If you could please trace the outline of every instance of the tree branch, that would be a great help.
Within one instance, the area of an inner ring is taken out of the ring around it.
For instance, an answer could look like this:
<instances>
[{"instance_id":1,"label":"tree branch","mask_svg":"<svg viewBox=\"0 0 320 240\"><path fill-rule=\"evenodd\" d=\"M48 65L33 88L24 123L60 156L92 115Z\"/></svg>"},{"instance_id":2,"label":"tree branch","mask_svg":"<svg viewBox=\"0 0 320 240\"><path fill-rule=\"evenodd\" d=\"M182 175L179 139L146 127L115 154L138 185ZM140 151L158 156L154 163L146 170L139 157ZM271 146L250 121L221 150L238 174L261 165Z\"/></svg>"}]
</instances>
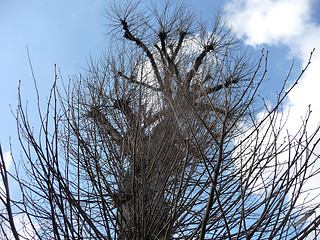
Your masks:
<instances>
[{"instance_id":1,"label":"tree branch","mask_svg":"<svg viewBox=\"0 0 320 240\"><path fill-rule=\"evenodd\" d=\"M198 57L197 57L193 66L188 73L186 79L186 81L184 85L184 89L188 89L190 86L191 81L194 76L198 70L201 64L202 64L202 60L204 59L208 52L212 51L214 48L213 42L212 44L207 45Z\"/></svg>"},{"instance_id":2,"label":"tree branch","mask_svg":"<svg viewBox=\"0 0 320 240\"><path fill-rule=\"evenodd\" d=\"M151 63L152 67L158 82L162 88L163 85L160 74L158 68L158 67L154 59L153 55L147 47L140 39L135 37L129 30L127 22L124 20L122 20L121 23L125 32L124 37L129 40L135 42L146 54Z\"/></svg>"},{"instance_id":3,"label":"tree branch","mask_svg":"<svg viewBox=\"0 0 320 240\"><path fill-rule=\"evenodd\" d=\"M121 144L122 140L122 136L121 135L112 125L101 112L97 107L93 106L88 113L89 117L101 124L101 125L110 136L111 136L112 140L116 142L117 144Z\"/></svg>"},{"instance_id":4,"label":"tree branch","mask_svg":"<svg viewBox=\"0 0 320 240\"><path fill-rule=\"evenodd\" d=\"M134 77L129 77L125 75L121 72L118 72L118 75L124 78L130 82L135 84L140 85L147 88L157 92L161 91L161 88L154 87L148 84L141 81L134 80Z\"/></svg>"},{"instance_id":5,"label":"tree branch","mask_svg":"<svg viewBox=\"0 0 320 240\"><path fill-rule=\"evenodd\" d=\"M240 80L240 78L236 78L232 79L232 78L228 80L223 84L220 84L210 88L210 87L205 90L206 95L207 94L210 94L218 91L224 88L224 87L227 88L233 84L238 83Z\"/></svg>"}]
</instances>

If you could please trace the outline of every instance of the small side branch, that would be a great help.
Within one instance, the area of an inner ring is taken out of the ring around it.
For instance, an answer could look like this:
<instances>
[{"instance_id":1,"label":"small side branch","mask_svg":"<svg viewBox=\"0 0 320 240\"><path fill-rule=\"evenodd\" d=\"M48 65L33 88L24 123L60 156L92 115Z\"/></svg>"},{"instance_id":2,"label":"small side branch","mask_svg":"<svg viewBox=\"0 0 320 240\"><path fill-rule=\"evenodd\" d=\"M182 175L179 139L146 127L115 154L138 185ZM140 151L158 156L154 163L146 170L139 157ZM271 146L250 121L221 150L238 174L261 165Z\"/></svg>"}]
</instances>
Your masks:
<instances>
[{"instance_id":1,"label":"small side branch","mask_svg":"<svg viewBox=\"0 0 320 240\"><path fill-rule=\"evenodd\" d=\"M5 160L4 160L2 152L1 145L0 146L0 160L1 160L0 164L1 178L4 186L5 198L0 197L1 202L5 203L4 204L8 215L10 227L11 230L15 240L20 240L19 235L16 229L13 217L13 213L12 212L10 195L9 188L8 176L6 168Z\"/></svg>"},{"instance_id":2,"label":"small side branch","mask_svg":"<svg viewBox=\"0 0 320 240\"><path fill-rule=\"evenodd\" d=\"M205 90L206 94L209 94L219 91L224 88L227 88L233 84L235 84L239 82L240 80L240 78L236 78L232 79L232 78L228 80L223 84L220 84L210 88L208 88Z\"/></svg>"},{"instance_id":3,"label":"small side branch","mask_svg":"<svg viewBox=\"0 0 320 240\"><path fill-rule=\"evenodd\" d=\"M158 88L150 85L141 81L138 81L133 78L135 77L129 77L120 72L118 72L118 75L124 78L130 82L134 84L140 85L147 88L157 92L161 91L161 88Z\"/></svg>"}]
</instances>

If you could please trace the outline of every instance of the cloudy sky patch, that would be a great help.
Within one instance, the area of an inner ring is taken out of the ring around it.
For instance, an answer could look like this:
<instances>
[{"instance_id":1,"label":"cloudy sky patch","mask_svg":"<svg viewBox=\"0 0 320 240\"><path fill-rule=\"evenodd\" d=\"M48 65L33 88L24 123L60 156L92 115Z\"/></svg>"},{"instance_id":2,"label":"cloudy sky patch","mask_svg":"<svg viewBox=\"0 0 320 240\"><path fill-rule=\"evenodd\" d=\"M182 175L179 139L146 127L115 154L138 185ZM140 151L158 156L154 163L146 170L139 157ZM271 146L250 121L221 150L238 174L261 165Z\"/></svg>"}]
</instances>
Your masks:
<instances>
[{"instance_id":1,"label":"cloudy sky patch","mask_svg":"<svg viewBox=\"0 0 320 240\"><path fill-rule=\"evenodd\" d=\"M247 44L253 45L266 44L272 44L284 43L302 34L305 30L305 24L310 20L311 12L311 0L282 0L278 1L270 0L261 1L255 0L232 0L225 5L225 9L230 15L233 22L237 23L236 26L238 37L245 38Z\"/></svg>"},{"instance_id":2,"label":"cloudy sky patch","mask_svg":"<svg viewBox=\"0 0 320 240\"><path fill-rule=\"evenodd\" d=\"M298 132L299 128L305 119L308 113L309 105L312 112L308 124L307 131L310 136L316 129L319 125L320 113L320 23L313 16L314 12L313 9L317 9L316 5L316 1L308 0L278 0L280 1L266 0L262 1L256 0L231 0L225 6L225 10L231 17L231 21L235 26L237 37L244 39L245 43L256 48L275 46L286 46L289 50L287 57L296 59L294 67L302 70L309 61L310 53L315 49L312 55L311 64L293 89L289 94L288 98L284 106L283 112L278 113L284 116L288 116L283 133L279 135L279 139L285 139L287 132L293 137ZM319 176L307 182L304 186L304 190L311 189L315 189L303 195L301 201L310 200L314 200L309 203L318 203L319 191L320 186L319 181ZM291 76L291 85L299 75L299 71L295 76ZM320 168L318 159L312 172ZM320 147L315 148L315 153L320 153ZM288 158L282 153L283 162ZM313 161L319 156L314 155ZM320 210L317 208L317 214L320 214ZM299 139L291 139L295 141Z\"/></svg>"},{"instance_id":3,"label":"cloudy sky patch","mask_svg":"<svg viewBox=\"0 0 320 240\"><path fill-rule=\"evenodd\" d=\"M63 1L58 0L54 2L32 0L28 1L17 0L15 1L0 1L0 104L1 114L0 123L1 131L0 140L4 150L10 149L8 142L11 135L15 155L19 155L19 151L15 120L11 113L10 103L14 113L17 101L17 88L20 79L22 83L23 103L35 97L35 93L28 60L26 53L26 45L28 45L35 73L40 89L40 94L44 103L50 87L54 79L54 63L58 66L65 79L86 67L86 58L91 54L96 58L109 44L104 34L108 31L106 20L103 15L105 9L111 4L112 0L103 1L99 0ZM292 83L308 61L310 52L315 48L311 64L296 87L290 94L284 110L284 114L290 113L286 126L290 131L295 132L306 113L310 103L312 111L310 131L318 125L320 117L320 18L320 0L214 0L190 0L194 7L202 12L212 20L212 12L217 11L217 2L229 14L239 38L243 39L247 45L254 46L255 54L260 55L262 47L270 51L270 66L268 73L265 92L273 93L280 90L275 87L284 80L288 71L287 64L283 64L284 60L295 59L295 71L290 79ZM7 161L10 167L11 157L6 154ZM286 54L281 57L281 50ZM31 124L35 120L31 116ZM273 77L279 75L284 78ZM274 46L277 52L272 51Z\"/></svg>"},{"instance_id":4,"label":"cloudy sky patch","mask_svg":"<svg viewBox=\"0 0 320 240\"><path fill-rule=\"evenodd\" d=\"M320 103L319 99L320 79L320 24L316 22L312 15L315 1L309 0L281 0L277 1L271 0L260 1L256 0L231 0L225 6L225 10L231 17L231 21L235 26L236 32L238 37L244 39L246 44L254 46L257 48L263 46L282 45L288 47L289 51L287 58L295 58L295 67L302 70L306 65L309 59L310 53L315 49L311 60L311 64L300 80L298 84L290 94L286 105L287 111L290 107L292 113L287 125L296 125L294 118L301 118L305 113L310 104L313 112L312 120L318 121L320 118ZM291 77L292 83L299 75ZM284 71L283 77L286 72Z\"/></svg>"}]
</instances>

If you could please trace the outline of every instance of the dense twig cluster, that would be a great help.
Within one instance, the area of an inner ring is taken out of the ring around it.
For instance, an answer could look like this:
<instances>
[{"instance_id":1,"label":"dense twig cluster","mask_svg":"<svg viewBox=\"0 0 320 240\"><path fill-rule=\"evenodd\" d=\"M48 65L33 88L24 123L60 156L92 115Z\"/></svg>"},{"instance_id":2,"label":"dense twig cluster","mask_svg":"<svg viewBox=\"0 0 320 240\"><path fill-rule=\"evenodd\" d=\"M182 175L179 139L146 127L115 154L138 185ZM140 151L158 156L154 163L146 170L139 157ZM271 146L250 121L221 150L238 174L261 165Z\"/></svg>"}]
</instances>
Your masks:
<instances>
[{"instance_id":1,"label":"dense twig cluster","mask_svg":"<svg viewBox=\"0 0 320 240\"><path fill-rule=\"evenodd\" d=\"M7 236L10 228L16 240L20 237L14 225L12 206L27 217L35 239L275 239L302 239L319 225L319 217L309 224L295 225L300 216L310 211L299 201L304 183L320 170L312 168L317 158L314 149L318 142L316 132L307 134L306 129L308 114L296 136L289 135L283 143L279 137L283 130L278 120L278 110L288 93L281 93L276 107L266 112L265 116L257 121L252 110L259 87L267 71L267 54L262 53L261 59L254 64L224 23L223 16L219 15L212 26L199 22L186 4L167 1L159 7L154 3L143 10L140 2L114 6L108 16L112 21L112 32L114 43L108 54L98 62L92 62L85 76L81 75L59 91L56 86L57 76L48 101L46 112L42 115L39 101L40 133L37 138L29 122L20 97L17 115L19 138L24 151L24 162L28 180L15 176L21 188L22 200L17 202L10 199L6 168L2 156L1 173L4 184L0 197L4 205L2 235Z\"/></svg>"}]
</instances>

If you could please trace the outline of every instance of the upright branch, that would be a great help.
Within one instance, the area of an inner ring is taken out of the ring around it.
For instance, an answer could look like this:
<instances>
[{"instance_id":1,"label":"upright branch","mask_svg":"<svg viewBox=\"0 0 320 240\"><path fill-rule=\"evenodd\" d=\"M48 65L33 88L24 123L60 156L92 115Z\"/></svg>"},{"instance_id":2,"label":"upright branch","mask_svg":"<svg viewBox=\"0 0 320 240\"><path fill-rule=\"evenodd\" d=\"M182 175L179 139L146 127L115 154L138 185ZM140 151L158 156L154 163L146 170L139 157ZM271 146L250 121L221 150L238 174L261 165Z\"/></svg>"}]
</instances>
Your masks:
<instances>
[{"instance_id":1,"label":"upright branch","mask_svg":"<svg viewBox=\"0 0 320 240\"><path fill-rule=\"evenodd\" d=\"M15 222L12 209L12 203L10 193L9 182L7 170L7 166L4 158L1 146L0 144L0 165L1 181L3 184L3 188L1 189L0 198L1 203L4 205L5 212L1 212L0 215L1 218L4 219L5 225L7 223L9 223L8 229L1 224L1 229L4 234L5 238L11 235L10 233L12 233L13 237L15 240L19 240L20 238L17 230L15 224Z\"/></svg>"},{"instance_id":2,"label":"upright branch","mask_svg":"<svg viewBox=\"0 0 320 240\"><path fill-rule=\"evenodd\" d=\"M0 197L4 207L0 215L6 227L0 226L3 233L8 227L16 239L21 235L14 222L15 208L26 215L38 239L208 239L303 239L319 226L319 218L310 221L309 214L320 206L311 200L308 194L314 196L314 191L306 188L306 184L319 174L317 147L319 143L318 127L314 132L307 132L310 109L297 132L287 132L285 128L285 117L280 111L284 100L292 89L283 86L274 108L265 108L257 119L254 102L259 101L257 95L267 72L267 55L263 51L259 61L253 61L225 23L222 15L218 15L211 25L201 22L185 2L167 0L163 2L131 1L125 4L115 3L108 15L112 28L110 32L113 43L107 54L98 61L91 60L87 71L68 81L59 83L55 72L53 87L43 111L37 91L40 124L33 128L19 94L17 116L18 135L23 152L21 163L26 179L15 176L21 191L22 199L14 202L14 209L11 209L12 200L9 193L8 174L2 155L0 167L3 184Z\"/></svg>"}]
</instances>

